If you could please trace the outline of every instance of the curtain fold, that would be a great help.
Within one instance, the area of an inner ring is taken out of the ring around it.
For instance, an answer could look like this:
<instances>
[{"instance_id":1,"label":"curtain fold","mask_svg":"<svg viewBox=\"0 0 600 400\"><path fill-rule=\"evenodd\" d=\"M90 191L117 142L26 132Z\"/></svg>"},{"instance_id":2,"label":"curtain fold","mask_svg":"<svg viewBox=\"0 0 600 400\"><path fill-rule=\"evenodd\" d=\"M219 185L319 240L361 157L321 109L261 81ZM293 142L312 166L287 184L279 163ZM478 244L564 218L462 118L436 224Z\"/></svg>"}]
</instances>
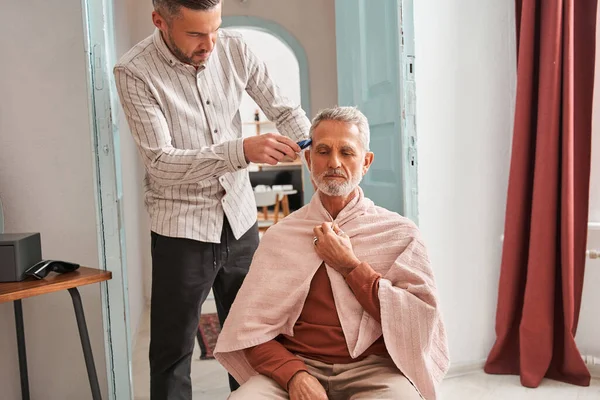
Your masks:
<instances>
[{"instance_id":1,"label":"curtain fold","mask_svg":"<svg viewBox=\"0 0 600 400\"><path fill-rule=\"evenodd\" d=\"M590 375L575 343L583 285L588 214L591 144L592 105L595 59L597 0L516 0L517 52L517 96L505 224L505 230L496 320L496 341L489 355L484 369L487 373L520 375L522 385L536 388L544 377L584 386L589 385Z\"/></svg>"}]
</instances>

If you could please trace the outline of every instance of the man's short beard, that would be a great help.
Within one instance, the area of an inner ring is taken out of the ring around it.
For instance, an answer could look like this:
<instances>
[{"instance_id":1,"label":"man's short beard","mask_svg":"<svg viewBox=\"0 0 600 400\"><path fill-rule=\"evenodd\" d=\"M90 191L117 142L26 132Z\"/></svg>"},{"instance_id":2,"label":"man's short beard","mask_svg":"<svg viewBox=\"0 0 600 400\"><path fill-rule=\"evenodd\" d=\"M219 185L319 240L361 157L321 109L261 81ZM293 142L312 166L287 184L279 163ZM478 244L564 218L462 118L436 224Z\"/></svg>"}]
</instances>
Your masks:
<instances>
[{"instance_id":1,"label":"man's short beard","mask_svg":"<svg viewBox=\"0 0 600 400\"><path fill-rule=\"evenodd\" d=\"M352 178L341 183L331 180L332 181L325 180L325 176L331 174L340 174L346 176L344 172L340 170L328 170L318 176L313 176L313 180L320 191L325 194L332 197L345 197L354 191L359 185L362 179L362 175L357 175Z\"/></svg>"},{"instance_id":2,"label":"man's short beard","mask_svg":"<svg viewBox=\"0 0 600 400\"><path fill-rule=\"evenodd\" d=\"M171 32L169 28L168 38L167 36L166 40L169 48L175 57L180 61L187 64L197 67L204 65L206 61L194 62L192 58L186 55L174 42L171 38Z\"/></svg>"}]
</instances>

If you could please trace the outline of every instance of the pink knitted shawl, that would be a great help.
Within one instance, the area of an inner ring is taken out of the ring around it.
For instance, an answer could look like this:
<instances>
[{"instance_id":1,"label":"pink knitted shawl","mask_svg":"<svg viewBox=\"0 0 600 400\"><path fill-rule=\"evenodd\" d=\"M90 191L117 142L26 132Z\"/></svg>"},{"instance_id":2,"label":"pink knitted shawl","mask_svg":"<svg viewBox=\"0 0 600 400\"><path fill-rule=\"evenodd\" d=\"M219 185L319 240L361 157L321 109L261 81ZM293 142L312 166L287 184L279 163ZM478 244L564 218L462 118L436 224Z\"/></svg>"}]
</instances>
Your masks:
<instances>
[{"instance_id":1,"label":"pink knitted shawl","mask_svg":"<svg viewBox=\"0 0 600 400\"><path fill-rule=\"evenodd\" d=\"M416 226L408 219L375 205L358 188L359 194L333 219L322 205L318 191L313 197L310 203L270 228L263 237L254 257L248 274L233 304L217 343L214 354L217 359L241 385L257 373L249 364L242 350L268 341L282 334L293 335L293 327L302 310L313 276L322 263L313 246L313 227L327 221L337 223L350 238L356 256L382 275L378 294L381 306L381 324L371 317L361 306L341 275L327 265L326 270L332 286L335 303L350 355L354 358L360 355L382 334L389 354L398 368L427 400L436 398L436 387L448 370L449 362L445 329L438 308L435 281L424 246Z\"/></svg>"}]
</instances>

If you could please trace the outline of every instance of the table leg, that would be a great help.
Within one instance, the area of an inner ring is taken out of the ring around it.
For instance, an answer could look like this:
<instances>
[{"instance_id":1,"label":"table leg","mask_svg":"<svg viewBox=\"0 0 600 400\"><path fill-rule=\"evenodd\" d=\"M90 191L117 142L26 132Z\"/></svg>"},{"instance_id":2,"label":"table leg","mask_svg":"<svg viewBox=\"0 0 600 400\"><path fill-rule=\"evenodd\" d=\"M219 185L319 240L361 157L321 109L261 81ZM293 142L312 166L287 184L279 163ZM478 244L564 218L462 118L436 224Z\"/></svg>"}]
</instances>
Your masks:
<instances>
[{"instance_id":1,"label":"table leg","mask_svg":"<svg viewBox=\"0 0 600 400\"><path fill-rule=\"evenodd\" d=\"M288 195L284 195L282 201L284 216L285 217L289 215L290 213L289 204L289 200Z\"/></svg>"},{"instance_id":2,"label":"table leg","mask_svg":"<svg viewBox=\"0 0 600 400\"><path fill-rule=\"evenodd\" d=\"M22 306L21 300L16 300L14 303L14 310L17 340L21 387L22 400L29 400L30 398L28 379L27 361L26 354L26 349L24 333L24 328Z\"/></svg>"},{"instance_id":3,"label":"table leg","mask_svg":"<svg viewBox=\"0 0 600 400\"><path fill-rule=\"evenodd\" d=\"M264 206L263 207L263 217L266 222L269 218L268 217L268 207Z\"/></svg>"},{"instance_id":4,"label":"table leg","mask_svg":"<svg viewBox=\"0 0 600 400\"><path fill-rule=\"evenodd\" d=\"M70 288L69 292L72 298L73 303L83 351L93 400L101 400L101 395L98 380L93 358L93 355L89 338L84 312L80 295L77 288Z\"/></svg>"},{"instance_id":5,"label":"table leg","mask_svg":"<svg viewBox=\"0 0 600 400\"><path fill-rule=\"evenodd\" d=\"M276 224L278 222L280 206L280 197L277 193L274 208L274 224Z\"/></svg>"}]
</instances>

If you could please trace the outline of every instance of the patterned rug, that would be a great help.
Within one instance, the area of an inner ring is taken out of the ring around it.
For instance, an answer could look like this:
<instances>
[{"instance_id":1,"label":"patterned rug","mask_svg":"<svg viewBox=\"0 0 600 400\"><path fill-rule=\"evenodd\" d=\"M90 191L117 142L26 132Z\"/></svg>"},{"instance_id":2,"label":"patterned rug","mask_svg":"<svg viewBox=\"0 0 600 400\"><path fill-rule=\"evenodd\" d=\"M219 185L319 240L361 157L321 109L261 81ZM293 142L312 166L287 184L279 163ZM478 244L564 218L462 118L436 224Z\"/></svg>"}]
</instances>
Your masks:
<instances>
[{"instance_id":1,"label":"patterned rug","mask_svg":"<svg viewBox=\"0 0 600 400\"><path fill-rule=\"evenodd\" d=\"M198 327L197 338L201 351L201 355L200 359L214 359L213 353L221 328L217 313L212 314L201 314L200 321Z\"/></svg>"}]
</instances>

